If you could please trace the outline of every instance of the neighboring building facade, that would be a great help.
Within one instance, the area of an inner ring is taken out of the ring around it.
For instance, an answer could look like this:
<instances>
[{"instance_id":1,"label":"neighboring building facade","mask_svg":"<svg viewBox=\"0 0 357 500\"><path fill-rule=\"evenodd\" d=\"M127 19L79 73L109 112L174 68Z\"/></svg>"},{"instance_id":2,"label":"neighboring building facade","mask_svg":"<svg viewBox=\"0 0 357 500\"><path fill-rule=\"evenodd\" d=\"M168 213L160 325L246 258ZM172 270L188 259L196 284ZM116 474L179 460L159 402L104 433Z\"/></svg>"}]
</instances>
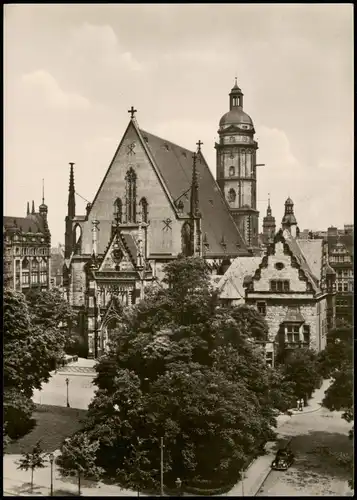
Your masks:
<instances>
[{"instance_id":1,"label":"neighboring building facade","mask_svg":"<svg viewBox=\"0 0 357 500\"><path fill-rule=\"evenodd\" d=\"M235 260L218 285L222 302L237 304L244 303L254 306L266 319L269 329L269 336L265 343L266 362L273 365L276 356L283 357L288 350L307 346L319 351L325 348L327 331L335 325L335 274L324 258L324 245L322 240L297 240L286 226L290 221L290 227L296 228L296 222L293 210L293 204L289 197L285 205L287 209L283 219L285 229L281 229L267 247L265 255L261 258L255 257ZM245 290L243 299L242 289Z\"/></svg>"},{"instance_id":2,"label":"neighboring building facade","mask_svg":"<svg viewBox=\"0 0 357 500\"><path fill-rule=\"evenodd\" d=\"M50 275L51 275L50 281L51 287L57 287L61 289L63 288L63 276L64 254L64 245L58 244L58 248L51 248L51 271Z\"/></svg>"},{"instance_id":3,"label":"neighboring building facade","mask_svg":"<svg viewBox=\"0 0 357 500\"><path fill-rule=\"evenodd\" d=\"M230 259L250 254L236 226L225 201L202 155L199 140L197 154L140 129L132 111L132 117L106 174L92 204L88 204L86 215L76 215L73 163L71 165L65 240L65 262L63 271L64 283L68 300L78 314L78 330L88 342L88 356L95 357L105 350L110 334L120 320L120 308L139 302L143 298L145 287L161 281L164 275L162 267L180 254L200 256L205 258L213 274L222 274L230 264Z\"/></svg>"},{"instance_id":4,"label":"neighboring building facade","mask_svg":"<svg viewBox=\"0 0 357 500\"><path fill-rule=\"evenodd\" d=\"M39 208L39 212L35 212L34 202L32 202L32 209L31 213L27 203L27 213L26 217L17 217L3 216L3 222L4 256L4 285L13 289L25 293L32 288L48 289L50 285L51 245L51 236L47 221L48 209L43 200Z\"/></svg>"},{"instance_id":5,"label":"neighboring building facade","mask_svg":"<svg viewBox=\"0 0 357 500\"><path fill-rule=\"evenodd\" d=\"M254 138L255 131L252 119L243 109L243 94L236 82L229 96L229 111L223 115L219 123L219 142L215 144L216 152L216 176L217 182L227 202L233 217L241 234L250 248L258 248L258 227L259 213L257 209L257 164L256 160L258 145Z\"/></svg>"},{"instance_id":6,"label":"neighboring building facade","mask_svg":"<svg viewBox=\"0 0 357 500\"><path fill-rule=\"evenodd\" d=\"M353 319L354 293L354 276L353 259L354 255L353 234L353 225L346 225L343 231L333 227L329 227L327 233L327 250L329 263L336 273L336 315L337 319L345 320L352 323Z\"/></svg>"}]
</instances>

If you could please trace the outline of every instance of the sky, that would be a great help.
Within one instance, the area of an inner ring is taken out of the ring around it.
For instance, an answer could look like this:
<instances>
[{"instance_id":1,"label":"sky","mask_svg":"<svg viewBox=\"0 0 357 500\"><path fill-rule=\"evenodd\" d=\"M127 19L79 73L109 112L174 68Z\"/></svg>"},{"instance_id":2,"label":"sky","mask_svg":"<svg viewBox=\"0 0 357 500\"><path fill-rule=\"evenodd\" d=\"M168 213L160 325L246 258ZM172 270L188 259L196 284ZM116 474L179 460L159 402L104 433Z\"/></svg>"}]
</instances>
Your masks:
<instances>
[{"instance_id":1,"label":"sky","mask_svg":"<svg viewBox=\"0 0 357 500\"><path fill-rule=\"evenodd\" d=\"M35 201L36 209L41 202L43 177L53 247L64 240L64 220L66 215L69 177L69 162L75 162L75 190L86 200L92 201L111 161L129 121L128 109L133 105L138 111L135 116L140 128L193 150L199 138L203 143L202 151L214 176L216 168L215 142L220 118L229 108L228 96L236 75L244 96L244 110L252 117L259 146L257 161L266 165L258 168L257 197L261 223L266 211L269 192L273 214L280 227L286 197L292 197L299 228L324 230L331 225L340 227L353 221L353 4L90 4L4 5L4 107L5 111L4 156L4 215L25 217L27 201ZM77 196L77 214L84 214L86 201Z\"/></svg>"}]
</instances>

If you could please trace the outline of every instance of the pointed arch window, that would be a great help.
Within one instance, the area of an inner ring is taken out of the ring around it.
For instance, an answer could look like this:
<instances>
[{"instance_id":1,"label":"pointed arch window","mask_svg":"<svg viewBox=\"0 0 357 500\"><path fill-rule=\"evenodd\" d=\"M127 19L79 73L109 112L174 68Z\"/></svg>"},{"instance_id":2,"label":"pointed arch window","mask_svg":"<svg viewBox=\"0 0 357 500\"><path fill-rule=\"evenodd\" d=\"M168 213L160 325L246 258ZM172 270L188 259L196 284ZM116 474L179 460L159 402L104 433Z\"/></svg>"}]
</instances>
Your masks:
<instances>
[{"instance_id":1,"label":"pointed arch window","mask_svg":"<svg viewBox=\"0 0 357 500\"><path fill-rule=\"evenodd\" d=\"M137 177L135 171L131 167L126 174L126 200L127 218L127 222L136 222L136 183Z\"/></svg>"},{"instance_id":2,"label":"pointed arch window","mask_svg":"<svg viewBox=\"0 0 357 500\"><path fill-rule=\"evenodd\" d=\"M82 238L82 229L80 225L78 224L77 223L73 230L74 246L74 254L77 255L81 254Z\"/></svg>"},{"instance_id":3,"label":"pointed arch window","mask_svg":"<svg viewBox=\"0 0 357 500\"><path fill-rule=\"evenodd\" d=\"M117 198L114 203L114 218L117 223L122 223L122 202L120 198Z\"/></svg>"},{"instance_id":4,"label":"pointed arch window","mask_svg":"<svg viewBox=\"0 0 357 500\"><path fill-rule=\"evenodd\" d=\"M142 197L139 203L141 215L141 221L147 223L148 221L148 203L145 197Z\"/></svg>"},{"instance_id":5,"label":"pointed arch window","mask_svg":"<svg viewBox=\"0 0 357 500\"><path fill-rule=\"evenodd\" d=\"M192 247L191 232L191 226L189 222L185 222L182 227L181 233L182 243L182 252L184 256L189 256L193 255Z\"/></svg>"},{"instance_id":6,"label":"pointed arch window","mask_svg":"<svg viewBox=\"0 0 357 500\"><path fill-rule=\"evenodd\" d=\"M236 199L236 193L234 189L232 188L231 188L228 193L228 200L229 202L234 203Z\"/></svg>"}]
</instances>

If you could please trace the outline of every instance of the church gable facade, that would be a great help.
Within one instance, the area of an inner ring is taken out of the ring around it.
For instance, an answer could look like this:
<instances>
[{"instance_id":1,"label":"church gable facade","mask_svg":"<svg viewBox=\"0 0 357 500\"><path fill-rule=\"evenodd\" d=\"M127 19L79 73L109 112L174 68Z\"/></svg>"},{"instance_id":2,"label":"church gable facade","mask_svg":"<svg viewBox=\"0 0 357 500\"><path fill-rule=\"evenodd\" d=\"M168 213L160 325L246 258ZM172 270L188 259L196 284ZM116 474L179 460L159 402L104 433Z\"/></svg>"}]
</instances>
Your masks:
<instances>
[{"instance_id":1,"label":"church gable facade","mask_svg":"<svg viewBox=\"0 0 357 500\"><path fill-rule=\"evenodd\" d=\"M131 120L105 177L89 210L87 220L83 222L82 253L91 255L92 249L92 220L98 220L98 253L102 254L107 246L111 233L113 221L117 218L119 223L134 230L140 222L147 232L148 254L176 254L180 252L181 245L180 232L181 223L177 218L172 200L153 162L151 162L142 142L142 139L133 120ZM147 222L150 218L150 228Z\"/></svg>"}]
</instances>

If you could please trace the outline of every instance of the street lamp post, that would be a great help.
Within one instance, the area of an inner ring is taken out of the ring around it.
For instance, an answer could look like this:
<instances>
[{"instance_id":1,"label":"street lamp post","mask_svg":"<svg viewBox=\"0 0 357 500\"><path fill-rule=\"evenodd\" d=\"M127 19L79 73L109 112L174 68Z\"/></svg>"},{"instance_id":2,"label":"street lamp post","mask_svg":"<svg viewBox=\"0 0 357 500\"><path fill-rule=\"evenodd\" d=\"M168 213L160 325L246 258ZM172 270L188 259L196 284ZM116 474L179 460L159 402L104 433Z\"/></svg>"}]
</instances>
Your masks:
<instances>
[{"instance_id":1,"label":"street lamp post","mask_svg":"<svg viewBox=\"0 0 357 500\"><path fill-rule=\"evenodd\" d=\"M51 469L51 474L50 481L51 479L50 486L50 496L53 496L53 466L54 460L55 458L53 453L50 453L49 456L50 465Z\"/></svg>"},{"instance_id":2,"label":"street lamp post","mask_svg":"<svg viewBox=\"0 0 357 500\"><path fill-rule=\"evenodd\" d=\"M69 400L69 378L67 378L65 379L66 385L66 390L67 388L66 394L67 392L67 407L70 407Z\"/></svg>"},{"instance_id":3,"label":"street lamp post","mask_svg":"<svg viewBox=\"0 0 357 500\"><path fill-rule=\"evenodd\" d=\"M182 496L182 482L180 478L178 477L175 482L176 487L177 489L177 493L179 497Z\"/></svg>"},{"instance_id":4,"label":"street lamp post","mask_svg":"<svg viewBox=\"0 0 357 500\"><path fill-rule=\"evenodd\" d=\"M161 487L160 496L164 496L164 483L163 479L164 473L164 439L162 436L160 439L160 481Z\"/></svg>"}]
</instances>

